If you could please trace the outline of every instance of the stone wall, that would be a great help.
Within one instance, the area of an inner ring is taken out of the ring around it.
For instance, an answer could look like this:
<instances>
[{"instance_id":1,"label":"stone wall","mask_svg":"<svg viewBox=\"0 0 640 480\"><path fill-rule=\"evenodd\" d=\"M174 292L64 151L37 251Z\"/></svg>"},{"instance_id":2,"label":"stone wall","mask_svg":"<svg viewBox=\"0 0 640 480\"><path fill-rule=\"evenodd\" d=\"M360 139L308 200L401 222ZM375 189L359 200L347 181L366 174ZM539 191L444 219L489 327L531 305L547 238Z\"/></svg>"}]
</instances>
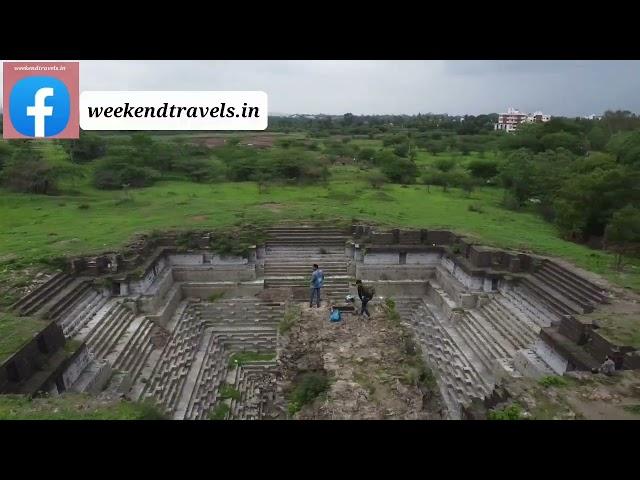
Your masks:
<instances>
[{"instance_id":1,"label":"stone wall","mask_svg":"<svg viewBox=\"0 0 640 480\"><path fill-rule=\"evenodd\" d=\"M65 339L62 330L55 322L51 322L30 341L0 365L0 393L18 393L25 387L25 383L34 374L47 366L48 359L58 352L65 345ZM33 387L41 387L39 385Z\"/></svg>"},{"instance_id":2,"label":"stone wall","mask_svg":"<svg viewBox=\"0 0 640 480\"><path fill-rule=\"evenodd\" d=\"M189 297L206 299L213 294L224 293L227 298L235 297L250 296L258 294L264 290L264 285L262 281L246 282L222 282L201 283L193 282L182 285L182 290L184 297ZM307 300L309 291L307 287L304 287L306 291Z\"/></svg>"},{"instance_id":3,"label":"stone wall","mask_svg":"<svg viewBox=\"0 0 640 480\"><path fill-rule=\"evenodd\" d=\"M183 267L173 267L173 279L178 282L237 281L248 281L256 279L256 272L255 265L247 264L232 264L228 265Z\"/></svg>"}]
</instances>

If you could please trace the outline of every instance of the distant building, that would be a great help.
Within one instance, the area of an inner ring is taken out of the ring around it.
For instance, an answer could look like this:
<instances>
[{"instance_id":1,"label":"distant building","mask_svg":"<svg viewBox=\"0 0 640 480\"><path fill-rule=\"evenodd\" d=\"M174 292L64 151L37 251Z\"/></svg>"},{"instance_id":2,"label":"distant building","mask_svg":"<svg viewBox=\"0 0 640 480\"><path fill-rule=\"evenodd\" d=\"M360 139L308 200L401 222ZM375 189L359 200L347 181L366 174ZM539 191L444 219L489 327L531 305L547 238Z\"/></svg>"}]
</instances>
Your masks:
<instances>
[{"instance_id":1,"label":"distant building","mask_svg":"<svg viewBox=\"0 0 640 480\"><path fill-rule=\"evenodd\" d=\"M510 107L506 113L499 113L498 121L495 125L495 130L500 130L508 132L512 132L516 131L519 125L523 123L535 123L546 122L551 119L551 115L546 115L539 111L532 114L525 113Z\"/></svg>"},{"instance_id":2,"label":"distant building","mask_svg":"<svg viewBox=\"0 0 640 480\"><path fill-rule=\"evenodd\" d=\"M600 115L593 114L583 117L584 119L593 120L601 120L602 118L602 116Z\"/></svg>"}]
</instances>

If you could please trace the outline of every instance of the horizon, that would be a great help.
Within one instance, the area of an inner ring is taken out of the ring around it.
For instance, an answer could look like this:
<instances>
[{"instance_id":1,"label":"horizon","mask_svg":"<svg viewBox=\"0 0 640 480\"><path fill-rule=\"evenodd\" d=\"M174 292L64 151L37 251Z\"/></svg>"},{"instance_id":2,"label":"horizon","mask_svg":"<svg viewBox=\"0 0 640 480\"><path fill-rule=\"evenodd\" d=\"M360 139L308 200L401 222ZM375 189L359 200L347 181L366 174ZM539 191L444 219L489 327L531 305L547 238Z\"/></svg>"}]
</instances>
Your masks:
<instances>
[{"instance_id":1,"label":"horizon","mask_svg":"<svg viewBox=\"0 0 640 480\"><path fill-rule=\"evenodd\" d=\"M520 60L516 61L444 60L415 61L411 60L306 60L276 61L259 60L189 61L80 61L80 91L118 90L201 90L205 91L242 90L263 90L269 95L269 108L275 115L343 115L348 112L356 116L371 115L415 115L426 112L445 112L451 116L477 115L504 112L510 105L524 112L541 111L548 115L572 118L603 114L606 110L640 112L640 98L637 94L640 75L640 61Z\"/></svg>"}]
</instances>

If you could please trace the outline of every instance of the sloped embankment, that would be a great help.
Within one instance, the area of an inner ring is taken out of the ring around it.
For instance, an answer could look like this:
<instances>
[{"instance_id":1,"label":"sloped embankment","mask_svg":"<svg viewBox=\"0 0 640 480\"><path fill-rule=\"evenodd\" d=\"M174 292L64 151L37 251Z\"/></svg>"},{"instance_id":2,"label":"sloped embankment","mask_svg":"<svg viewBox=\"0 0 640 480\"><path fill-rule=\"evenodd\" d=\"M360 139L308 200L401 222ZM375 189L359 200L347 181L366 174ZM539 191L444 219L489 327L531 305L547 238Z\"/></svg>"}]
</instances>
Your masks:
<instances>
[{"instance_id":1,"label":"sloped embankment","mask_svg":"<svg viewBox=\"0 0 640 480\"><path fill-rule=\"evenodd\" d=\"M341 324L331 324L327 307L317 308L300 307L297 321L288 323L286 332L281 338L280 373L289 415L296 419L441 419L443 414L443 406L434 378L423 362L421 353L409 334L401 325L394 310L384 305L370 308L373 317L369 320L346 314Z\"/></svg>"}]
</instances>

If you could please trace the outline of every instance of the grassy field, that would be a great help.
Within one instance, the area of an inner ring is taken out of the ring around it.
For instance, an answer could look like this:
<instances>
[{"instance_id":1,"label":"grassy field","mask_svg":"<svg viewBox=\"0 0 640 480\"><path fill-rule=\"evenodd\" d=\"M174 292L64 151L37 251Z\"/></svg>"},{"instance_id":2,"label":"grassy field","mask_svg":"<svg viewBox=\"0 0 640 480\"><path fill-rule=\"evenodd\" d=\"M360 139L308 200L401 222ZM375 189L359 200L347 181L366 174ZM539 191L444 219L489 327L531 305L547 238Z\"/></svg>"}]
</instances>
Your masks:
<instances>
[{"instance_id":1,"label":"grassy field","mask_svg":"<svg viewBox=\"0 0 640 480\"><path fill-rule=\"evenodd\" d=\"M325 185L307 186L272 186L261 193L254 182L207 184L197 184L179 181L161 182L152 187L131 191L128 198L123 192L99 191L85 184L79 185L73 195L43 196L0 192L0 280L4 270L19 268L54 257L104 251L121 247L135 234L154 230L226 227L239 222L265 224L287 221L306 221L340 219L367 221L392 226L435 228L450 228L495 246L560 256L592 271L603 274L623 286L640 288L639 264L628 265L627 272L619 274L612 271L613 255L562 240L553 226L532 213L507 211L499 206L503 191L497 188L484 187L467 196L456 188L444 193L439 187L410 186L390 185L376 191L357 178L363 173L352 167L334 169L332 180Z\"/></svg>"},{"instance_id":2,"label":"grassy field","mask_svg":"<svg viewBox=\"0 0 640 480\"><path fill-rule=\"evenodd\" d=\"M86 395L74 394L65 394L59 396L35 399L31 400L23 396L11 395L0 395L0 420L149 420L158 420L165 418L154 406L144 403L113 401L102 401Z\"/></svg>"},{"instance_id":3,"label":"grassy field","mask_svg":"<svg viewBox=\"0 0 640 480\"><path fill-rule=\"evenodd\" d=\"M35 334L42 330L46 323L40 320L28 317L22 318L0 312L0 364L6 360L9 356L15 352L24 344L31 340Z\"/></svg>"}]
</instances>

